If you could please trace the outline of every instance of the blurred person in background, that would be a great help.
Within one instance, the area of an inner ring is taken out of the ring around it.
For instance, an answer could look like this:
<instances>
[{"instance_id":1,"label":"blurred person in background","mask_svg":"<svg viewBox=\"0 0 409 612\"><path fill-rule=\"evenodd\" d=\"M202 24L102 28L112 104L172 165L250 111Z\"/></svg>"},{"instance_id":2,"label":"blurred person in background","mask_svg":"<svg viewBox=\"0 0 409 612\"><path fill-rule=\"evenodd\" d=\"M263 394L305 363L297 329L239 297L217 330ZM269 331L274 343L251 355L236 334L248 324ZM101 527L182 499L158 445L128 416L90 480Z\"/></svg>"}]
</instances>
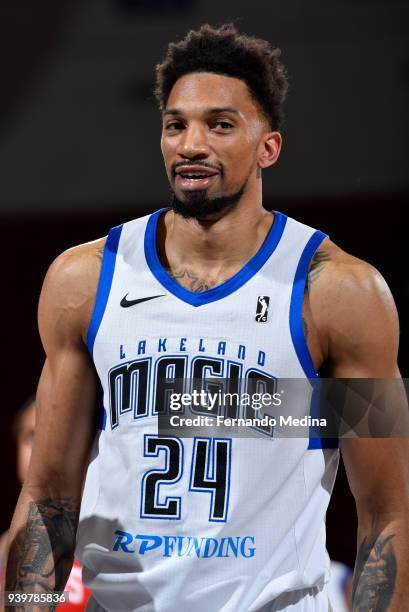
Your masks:
<instances>
[{"instance_id":1,"label":"blurred person in background","mask_svg":"<svg viewBox=\"0 0 409 612\"><path fill-rule=\"evenodd\" d=\"M16 414L13 424L13 435L16 442L16 471L19 482L23 484L27 474L33 445L35 422L35 397L31 396L21 407ZM0 536L0 591L2 589L4 578L7 547L8 532L6 531Z\"/></svg>"},{"instance_id":2,"label":"blurred person in background","mask_svg":"<svg viewBox=\"0 0 409 612\"><path fill-rule=\"evenodd\" d=\"M22 485L25 480L28 472L33 445L36 419L35 396L31 396L21 407L16 414L13 424L13 434L16 441L17 459L16 469L18 478ZM69 603L58 605L58 610L77 611L85 610L86 603L90 594L82 582L82 567L75 559L73 565L65 590L69 592ZM5 575L5 567L7 552L8 532L6 531L0 537L0 591L3 590Z\"/></svg>"},{"instance_id":3,"label":"blurred person in background","mask_svg":"<svg viewBox=\"0 0 409 612\"><path fill-rule=\"evenodd\" d=\"M330 568L330 575L328 585L328 596L332 608L332 612L352 612L352 594L353 572L350 567L342 563L331 559Z\"/></svg>"},{"instance_id":4,"label":"blurred person in background","mask_svg":"<svg viewBox=\"0 0 409 612\"><path fill-rule=\"evenodd\" d=\"M230 24L217 28L205 25L170 46L157 71L156 93L162 115L162 151L172 194L171 207L111 229L107 238L73 248L59 256L47 274L39 304L40 333L47 357L37 393L38 423L30 471L13 518L7 577L8 590L62 590L69 573L76 543L85 582L92 592L89 610L230 612L277 609L307 612L327 612L329 563L325 547L325 515L339 462L338 440L295 438L247 438L209 436L198 438L158 435L158 415L170 407L165 398L186 376L204 383L209 372L236 381L243 375L271 389L277 378L310 379L325 369L332 378L397 378L398 320L393 298L378 271L339 248L325 234L279 212L262 208L262 172L277 162L281 148L282 107L288 84L279 51L266 41L241 34ZM354 608L402 612L408 601L408 449L406 440L342 439L342 451L359 518L354 594ZM100 382L105 390L102 431L94 436Z\"/></svg>"}]
</instances>

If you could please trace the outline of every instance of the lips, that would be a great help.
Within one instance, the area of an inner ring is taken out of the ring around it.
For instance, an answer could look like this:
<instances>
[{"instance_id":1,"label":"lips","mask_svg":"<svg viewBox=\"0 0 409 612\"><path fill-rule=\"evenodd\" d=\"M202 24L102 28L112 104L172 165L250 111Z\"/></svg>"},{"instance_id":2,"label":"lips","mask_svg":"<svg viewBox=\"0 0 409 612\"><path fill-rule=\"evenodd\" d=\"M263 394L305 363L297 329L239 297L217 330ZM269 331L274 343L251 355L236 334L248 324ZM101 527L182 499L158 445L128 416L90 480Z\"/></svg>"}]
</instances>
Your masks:
<instances>
[{"instance_id":1,"label":"lips","mask_svg":"<svg viewBox=\"0 0 409 612\"><path fill-rule=\"evenodd\" d=\"M214 182L219 173L215 169L199 165L188 165L184 166L179 166L175 172L175 182L178 187L183 190L189 191L206 189Z\"/></svg>"}]
</instances>

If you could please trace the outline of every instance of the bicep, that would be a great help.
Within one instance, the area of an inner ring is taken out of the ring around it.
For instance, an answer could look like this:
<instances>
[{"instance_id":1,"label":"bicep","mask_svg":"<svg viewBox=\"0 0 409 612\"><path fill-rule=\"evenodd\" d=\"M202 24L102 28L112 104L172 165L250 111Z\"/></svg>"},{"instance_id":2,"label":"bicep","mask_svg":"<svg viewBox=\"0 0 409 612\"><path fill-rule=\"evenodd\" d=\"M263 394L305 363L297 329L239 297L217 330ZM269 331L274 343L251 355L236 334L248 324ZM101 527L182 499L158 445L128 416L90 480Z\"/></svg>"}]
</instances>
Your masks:
<instances>
[{"instance_id":1,"label":"bicep","mask_svg":"<svg viewBox=\"0 0 409 612\"><path fill-rule=\"evenodd\" d=\"M79 497L90 447L95 433L95 412L98 388L97 376L91 358L83 341L83 324L89 310L88 303L92 296L87 287L88 283L76 260L62 258L62 262L55 264L47 275L40 299L39 312L39 322L40 334L46 355L46 359L39 383L36 399L36 424L33 451L28 476L28 486L41 488L50 487L50 493Z\"/></svg>"},{"instance_id":2,"label":"bicep","mask_svg":"<svg viewBox=\"0 0 409 612\"><path fill-rule=\"evenodd\" d=\"M373 268L361 261L357 266L351 267L338 279L336 299L331 301L333 317L329 323L331 376L346 379L365 379L358 383L351 382L350 402L361 402L356 409L362 411L362 400L366 403L365 417L368 423L364 427L367 437L341 439L341 448L349 483L357 504L358 513L368 516L398 513L408 509L409 466L408 417L407 399L397 363L399 328L397 312L390 290L381 275ZM347 410L355 409L352 404Z\"/></svg>"}]
</instances>

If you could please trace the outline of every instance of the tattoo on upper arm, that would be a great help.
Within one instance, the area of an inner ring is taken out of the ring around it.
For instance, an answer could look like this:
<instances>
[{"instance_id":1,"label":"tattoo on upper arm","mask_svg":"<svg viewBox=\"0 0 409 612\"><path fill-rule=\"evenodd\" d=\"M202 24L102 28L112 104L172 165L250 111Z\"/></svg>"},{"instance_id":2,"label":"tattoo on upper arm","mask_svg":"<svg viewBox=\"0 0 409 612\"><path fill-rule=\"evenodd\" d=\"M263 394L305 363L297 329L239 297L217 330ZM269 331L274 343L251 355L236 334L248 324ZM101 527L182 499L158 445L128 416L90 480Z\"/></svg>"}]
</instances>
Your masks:
<instances>
[{"instance_id":1,"label":"tattoo on upper arm","mask_svg":"<svg viewBox=\"0 0 409 612\"><path fill-rule=\"evenodd\" d=\"M393 594L396 579L397 565L393 548L391 544L394 534L386 535L380 535L369 542L365 536L361 544L357 555L352 592L353 612L383 612L387 610Z\"/></svg>"},{"instance_id":2,"label":"tattoo on upper arm","mask_svg":"<svg viewBox=\"0 0 409 612\"><path fill-rule=\"evenodd\" d=\"M308 327L307 322L304 316L302 318L302 326L305 338L309 337L308 336Z\"/></svg>"},{"instance_id":3,"label":"tattoo on upper arm","mask_svg":"<svg viewBox=\"0 0 409 612\"><path fill-rule=\"evenodd\" d=\"M22 592L26 590L36 592L50 593L63 590L69 575L73 561L76 532L79 515L78 504L69 499L45 499L30 502L26 524L17 535L11 545L7 565L6 590Z\"/></svg>"},{"instance_id":4,"label":"tattoo on upper arm","mask_svg":"<svg viewBox=\"0 0 409 612\"><path fill-rule=\"evenodd\" d=\"M326 263L331 260L330 254L325 250L318 250L314 255L311 261L309 269L307 276L305 288L305 292L309 291L311 285L319 276Z\"/></svg>"}]
</instances>

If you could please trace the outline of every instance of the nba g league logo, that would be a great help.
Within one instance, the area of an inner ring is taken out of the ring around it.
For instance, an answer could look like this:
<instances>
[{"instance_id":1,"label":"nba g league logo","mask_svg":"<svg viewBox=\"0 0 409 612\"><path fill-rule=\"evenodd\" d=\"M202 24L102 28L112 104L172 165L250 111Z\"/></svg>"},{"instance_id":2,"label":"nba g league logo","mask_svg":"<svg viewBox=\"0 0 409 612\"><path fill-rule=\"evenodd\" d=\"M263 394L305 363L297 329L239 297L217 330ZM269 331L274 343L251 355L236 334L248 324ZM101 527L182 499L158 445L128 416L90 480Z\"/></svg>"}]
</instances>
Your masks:
<instances>
[{"instance_id":1,"label":"nba g league logo","mask_svg":"<svg viewBox=\"0 0 409 612\"><path fill-rule=\"evenodd\" d=\"M263 323L267 322L268 316L268 309L270 300L269 296L258 296L255 320L257 322Z\"/></svg>"}]
</instances>

